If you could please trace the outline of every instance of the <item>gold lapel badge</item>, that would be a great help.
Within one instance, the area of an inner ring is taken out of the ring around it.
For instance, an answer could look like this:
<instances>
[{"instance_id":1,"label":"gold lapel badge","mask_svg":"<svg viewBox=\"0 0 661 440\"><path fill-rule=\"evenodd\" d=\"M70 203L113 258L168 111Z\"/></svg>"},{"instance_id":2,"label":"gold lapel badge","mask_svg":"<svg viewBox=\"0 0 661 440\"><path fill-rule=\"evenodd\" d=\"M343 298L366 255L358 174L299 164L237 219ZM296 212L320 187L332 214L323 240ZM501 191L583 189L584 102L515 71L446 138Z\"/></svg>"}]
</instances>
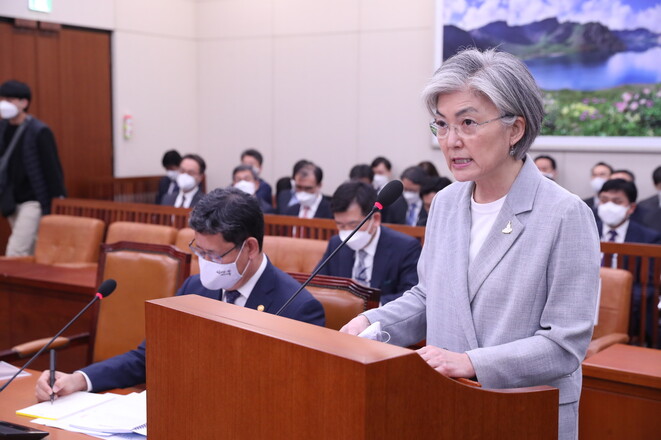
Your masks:
<instances>
[{"instance_id":1,"label":"gold lapel badge","mask_svg":"<svg viewBox=\"0 0 661 440\"><path fill-rule=\"evenodd\" d=\"M262 312L266 309L265 308L264 305L260 305L257 307L257 311Z\"/></svg>"},{"instance_id":2,"label":"gold lapel badge","mask_svg":"<svg viewBox=\"0 0 661 440\"><path fill-rule=\"evenodd\" d=\"M506 226L501 232L504 234L508 234L512 233L513 229L512 228L511 221L508 221L507 225Z\"/></svg>"}]
</instances>

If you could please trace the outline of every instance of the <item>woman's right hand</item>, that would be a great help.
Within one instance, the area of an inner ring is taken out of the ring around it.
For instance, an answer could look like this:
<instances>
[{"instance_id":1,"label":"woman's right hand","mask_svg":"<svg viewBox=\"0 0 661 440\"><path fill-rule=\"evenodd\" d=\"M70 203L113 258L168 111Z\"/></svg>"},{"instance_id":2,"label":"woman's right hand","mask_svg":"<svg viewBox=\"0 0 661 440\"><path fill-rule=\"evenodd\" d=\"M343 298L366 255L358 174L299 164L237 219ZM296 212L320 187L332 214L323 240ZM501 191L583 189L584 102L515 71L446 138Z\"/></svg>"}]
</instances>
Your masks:
<instances>
[{"instance_id":1,"label":"woman's right hand","mask_svg":"<svg viewBox=\"0 0 661 440\"><path fill-rule=\"evenodd\" d=\"M367 328L370 324L369 320L363 315L359 315L354 318L340 329L340 332L346 333L354 335L357 335Z\"/></svg>"}]
</instances>

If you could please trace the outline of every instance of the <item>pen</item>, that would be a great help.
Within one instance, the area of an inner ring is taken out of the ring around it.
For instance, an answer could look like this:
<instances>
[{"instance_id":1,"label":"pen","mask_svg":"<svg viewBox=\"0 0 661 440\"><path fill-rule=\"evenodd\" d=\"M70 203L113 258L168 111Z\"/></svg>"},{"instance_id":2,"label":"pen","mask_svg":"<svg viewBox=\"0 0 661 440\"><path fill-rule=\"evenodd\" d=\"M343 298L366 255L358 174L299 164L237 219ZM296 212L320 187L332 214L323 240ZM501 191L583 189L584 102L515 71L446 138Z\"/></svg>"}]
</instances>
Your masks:
<instances>
[{"instance_id":1,"label":"pen","mask_svg":"<svg viewBox=\"0 0 661 440\"><path fill-rule=\"evenodd\" d=\"M50 353L50 378L49 382L52 391L55 382L55 350L51 348ZM53 404L55 395L53 391L52 392L51 390L50 400L51 404Z\"/></svg>"}]
</instances>

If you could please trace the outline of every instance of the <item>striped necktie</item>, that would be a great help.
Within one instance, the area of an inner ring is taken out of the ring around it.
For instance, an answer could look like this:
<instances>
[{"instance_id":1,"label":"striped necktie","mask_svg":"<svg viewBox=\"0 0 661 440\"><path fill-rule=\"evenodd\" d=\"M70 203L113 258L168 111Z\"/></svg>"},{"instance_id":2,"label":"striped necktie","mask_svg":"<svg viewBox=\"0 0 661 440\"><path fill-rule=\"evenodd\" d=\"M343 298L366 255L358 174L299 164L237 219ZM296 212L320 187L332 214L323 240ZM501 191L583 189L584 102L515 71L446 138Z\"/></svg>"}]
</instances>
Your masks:
<instances>
[{"instance_id":1,"label":"striped necktie","mask_svg":"<svg viewBox=\"0 0 661 440\"><path fill-rule=\"evenodd\" d=\"M367 277L367 268L365 264L365 259L368 253L362 249L358 251L358 264L355 269L353 278L361 285L368 286Z\"/></svg>"}]
</instances>

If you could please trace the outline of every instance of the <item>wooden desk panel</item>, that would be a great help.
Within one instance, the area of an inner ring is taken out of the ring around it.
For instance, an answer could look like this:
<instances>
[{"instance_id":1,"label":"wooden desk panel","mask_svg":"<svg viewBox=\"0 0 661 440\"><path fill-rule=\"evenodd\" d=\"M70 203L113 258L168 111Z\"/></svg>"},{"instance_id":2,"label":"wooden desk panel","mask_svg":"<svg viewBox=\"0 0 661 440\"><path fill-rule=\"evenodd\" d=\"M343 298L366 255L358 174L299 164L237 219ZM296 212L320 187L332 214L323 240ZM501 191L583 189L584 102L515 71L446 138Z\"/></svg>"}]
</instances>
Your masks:
<instances>
[{"instance_id":1,"label":"wooden desk panel","mask_svg":"<svg viewBox=\"0 0 661 440\"><path fill-rule=\"evenodd\" d=\"M0 347L7 349L17 344L54 335L90 301L95 293L96 275L96 268L64 268L17 261L0 260ZM58 361L58 369L68 372L86 365L86 347L76 347L59 352ZM89 310L65 333L69 335L89 331L93 314ZM36 369L44 369L48 367L48 358L43 358L35 361L31 366Z\"/></svg>"},{"instance_id":2,"label":"wooden desk panel","mask_svg":"<svg viewBox=\"0 0 661 440\"><path fill-rule=\"evenodd\" d=\"M583 387L579 411L579 436L581 440L588 439L658 438L661 428L661 361L661 350L617 344L589 358L583 364Z\"/></svg>"}]
</instances>

